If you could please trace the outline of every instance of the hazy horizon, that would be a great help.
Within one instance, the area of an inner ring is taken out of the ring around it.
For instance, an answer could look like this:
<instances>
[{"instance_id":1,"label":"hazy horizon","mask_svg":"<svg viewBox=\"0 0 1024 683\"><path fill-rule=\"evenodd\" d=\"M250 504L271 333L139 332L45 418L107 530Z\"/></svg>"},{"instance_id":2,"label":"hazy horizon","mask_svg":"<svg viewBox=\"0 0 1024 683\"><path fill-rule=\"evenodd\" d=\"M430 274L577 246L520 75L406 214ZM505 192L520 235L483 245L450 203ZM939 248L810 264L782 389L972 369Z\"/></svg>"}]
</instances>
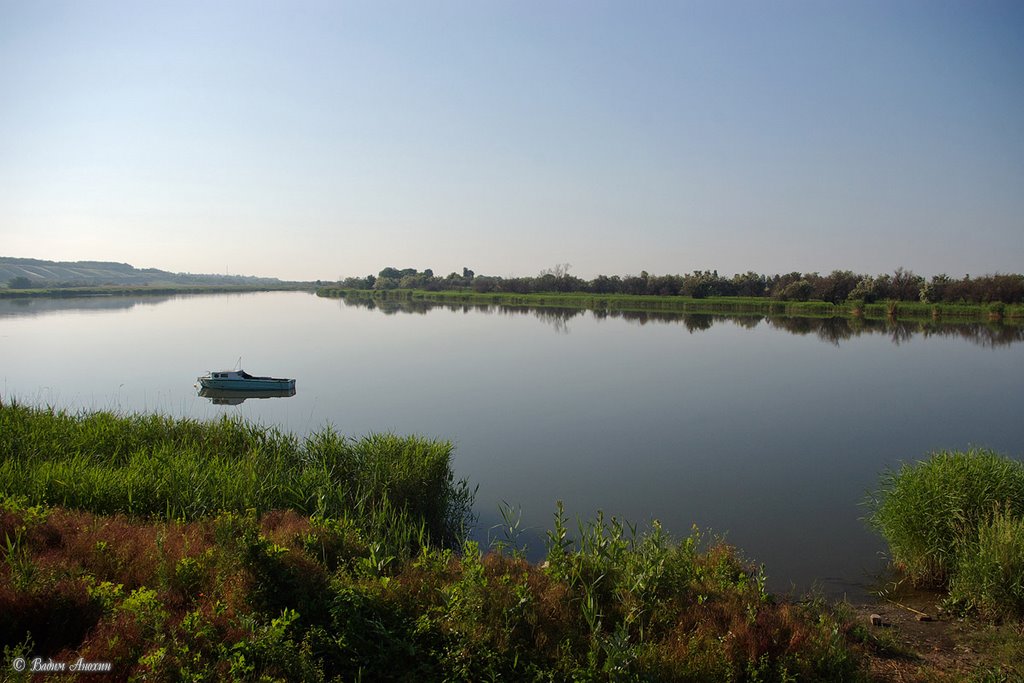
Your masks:
<instances>
[{"instance_id":1,"label":"hazy horizon","mask_svg":"<svg viewBox=\"0 0 1024 683\"><path fill-rule=\"evenodd\" d=\"M442 270L435 269L428 265L389 263L365 272L346 273L326 278L285 278L272 273L231 272L181 271L150 264L146 265L135 263L98 258L57 260L34 256L18 256L0 255L0 258L29 259L64 263L87 262L127 264L139 270L154 269L179 275L247 277L278 279L283 281L306 282L322 281L333 282L349 277L377 276L384 268L393 267L400 269L415 268L421 272L430 268L436 277L444 277L450 273L462 274L462 267ZM636 271L615 270L589 274L580 274L570 263L551 264L555 267L570 266L566 273L587 280L592 280L598 276L636 276L646 271L649 275L688 275L696 270L717 271L723 278L744 274L753 270L722 271L710 268L699 268L687 271L655 271L643 268ZM991 275L1022 275L1021 269L1014 271L990 271L969 273L947 272L923 273L903 268L928 280L934 275L947 275L954 278L960 278L968 275L973 278ZM507 273L499 277L533 277L545 272L551 272L552 266L535 272ZM894 271L858 271L848 268L840 268L835 270L852 271L856 274L868 276L892 275ZM794 271L767 270L754 272L764 276L786 275ZM475 276L494 276L498 274L478 271L468 264ZM804 270L799 272L803 274L817 273L824 276L833 271L822 271Z\"/></svg>"},{"instance_id":2,"label":"hazy horizon","mask_svg":"<svg viewBox=\"0 0 1024 683\"><path fill-rule=\"evenodd\" d=\"M606 2L502 3L442 2L149 3L0 1L0 247L0 252L25 259L113 261L174 272L217 273L311 280L375 273L387 266L525 277L564 262L579 276L717 270L723 274L851 271L878 275L902 266L924 276L1024 271L1024 5L1016 2L652 2L638 6Z\"/></svg>"}]
</instances>

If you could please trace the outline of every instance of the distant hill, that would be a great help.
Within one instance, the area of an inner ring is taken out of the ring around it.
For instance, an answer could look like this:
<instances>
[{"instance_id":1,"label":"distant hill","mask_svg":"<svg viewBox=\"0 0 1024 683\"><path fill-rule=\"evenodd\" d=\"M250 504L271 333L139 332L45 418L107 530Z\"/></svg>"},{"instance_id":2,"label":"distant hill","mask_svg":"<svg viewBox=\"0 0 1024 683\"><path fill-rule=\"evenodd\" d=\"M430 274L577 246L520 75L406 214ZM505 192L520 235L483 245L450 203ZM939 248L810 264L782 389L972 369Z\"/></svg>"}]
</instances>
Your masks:
<instances>
[{"instance_id":1,"label":"distant hill","mask_svg":"<svg viewBox=\"0 0 1024 683\"><path fill-rule=\"evenodd\" d=\"M153 268L139 269L125 263L93 261L59 262L27 258L0 257L0 289L12 286L39 288L113 285L154 286L179 285L279 285L284 284L280 279L250 276L203 274L173 273Z\"/></svg>"}]
</instances>

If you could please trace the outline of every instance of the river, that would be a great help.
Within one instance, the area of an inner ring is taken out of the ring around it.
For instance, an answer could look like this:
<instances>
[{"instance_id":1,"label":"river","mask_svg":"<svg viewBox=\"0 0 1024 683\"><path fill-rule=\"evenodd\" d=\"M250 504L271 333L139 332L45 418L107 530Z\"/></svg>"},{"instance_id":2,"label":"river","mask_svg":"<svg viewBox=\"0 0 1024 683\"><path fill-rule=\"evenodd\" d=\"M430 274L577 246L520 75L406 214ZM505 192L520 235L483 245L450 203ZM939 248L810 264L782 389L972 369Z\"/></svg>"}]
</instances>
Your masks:
<instances>
[{"instance_id":1,"label":"river","mask_svg":"<svg viewBox=\"0 0 1024 683\"><path fill-rule=\"evenodd\" d=\"M0 300L0 391L3 399L77 410L149 411L206 420L230 414L304 434L328 424L353 437L373 431L421 434L454 442L456 474L477 486L478 540L496 536L502 505L521 511L521 541L538 558L559 499L572 520L604 512L643 526L656 519L674 536L686 536L693 525L724 538L764 565L774 591L819 587L831 595L862 596L884 566L884 542L863 525L863 501L883 471L937 450L984 446L1020 458L1024 441L1024 336L1019 328L978 325L947 328L920 324L851 324L844 320L778 319L659 315L608 316L586 311L505 309L493 307L369 307L295 292L144 298ZM250 373L297 378L296 396L218 403L196 395L195 378L206 371L231 368L240 363Z\"/></svg>"}]
</instances>

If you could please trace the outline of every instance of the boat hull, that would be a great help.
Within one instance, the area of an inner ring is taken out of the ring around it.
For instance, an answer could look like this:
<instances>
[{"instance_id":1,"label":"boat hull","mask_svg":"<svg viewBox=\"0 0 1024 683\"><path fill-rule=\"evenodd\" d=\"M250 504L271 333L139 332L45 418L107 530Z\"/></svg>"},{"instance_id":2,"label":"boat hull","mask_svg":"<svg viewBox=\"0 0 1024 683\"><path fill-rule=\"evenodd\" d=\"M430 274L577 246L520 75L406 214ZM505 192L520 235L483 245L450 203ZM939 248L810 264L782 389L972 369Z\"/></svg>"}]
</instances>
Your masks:
<instances>
[{"instance_id":1,"label":"boat hull","mask_svg":"<svg viewBox=\"0 0 1024 683\"><path fill-rule=\"evenodd\" d=\"M255 378L251 379L217 378L200 377L199 382L203 388L237 391L295 391L295 379L287 379Z\"/></svg>"}]
</instances>

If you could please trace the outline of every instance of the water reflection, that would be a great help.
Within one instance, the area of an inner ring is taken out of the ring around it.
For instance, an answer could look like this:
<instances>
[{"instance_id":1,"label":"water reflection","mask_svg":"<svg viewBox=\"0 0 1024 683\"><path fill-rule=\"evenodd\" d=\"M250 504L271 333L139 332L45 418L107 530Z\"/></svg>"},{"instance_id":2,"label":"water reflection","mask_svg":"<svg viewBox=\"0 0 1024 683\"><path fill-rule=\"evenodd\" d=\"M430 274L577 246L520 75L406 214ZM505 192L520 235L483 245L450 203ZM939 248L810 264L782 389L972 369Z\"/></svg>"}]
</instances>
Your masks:
<instances>
[{"instance_id":1,"label":"water reflection","mask_svg":"<svg viewBox=\"0 0 1024 683\"><path fill-rule=\"evenodd\" d=\"M282 398L294 396L297 392L294 388L287 390L232 390L200 388L198 392L199 396L209 399L214 405L239 405L250 399Z\"/></svg>"},{"instance_id":2,"label":"water reflection","mask_svg":"<svg viewBox=\"0 0 1024 683\"><path fill-rule=\"evenodd\" d=\"M917 337L951 337L960 338L980 346L991 348L1005 346L1024 341L1024 327L987 323L943 323L931 321L870 320L860 319L832 318L824 319L779 317L766 319L771 326L798 335L814 334L821 340L837 346L843 341L866 334L878 334L888 336L893 344L898 346Z\"/></svg>"},{"instance_id":3,"label":"water reflection","mask_svg":"<svg viewBox=\"0 0 1024 683\"><path fill-rule=\"evenodd\" d=\"M375 300L369 299L364 301L358 302L358 307L365 308L371 310L377 310L386 315L393 315L397 313L413 313L424 314L438 306L429 302L406 300ZM356 302L341 299L347 305L355 305ZM453 310L457 307L451 306L447 306Z\"/></svg>"},{"instance_id":4,"label":"water reflection","mask_svg":"<svg viewBox=\"0 0 1024 683\"><path fill-rule=\"evenodd\" d=\"M0 318L9 317L28 317L72 312L79 313L103 313L120 310L127 310L143 305L154 305L172 300L173 296L148 296L144 297L132 296L84 296L64 298L54 297L32 297L0 299Z\"/></svg>"},{"instance_id":5,"label":"water reflection","mask_svg":"<svg viewBox=\"0 0 1024 683\"><path fill-rule=\"evenodd\" d=\"M426 314L429 310L438 309L467 313L499 314L508 316L531 315L553 328L558 335L570 333L569 322L575 318L589 315L598 320L616 318L640 325L659 323L676 325L681 324L691 333L709 330L716 324L728 323L751 330L763 322L771 327L796 335L813 335L825 342L839 347L843 341L864 335L887 335L893 344L898 346L918 337L955 337L986 348L1007 346L1024 341L1024 326L971 322L955 323L926 320L883 320L856 318L825 318L697 313L683 313L660 311L589 310L576 308L515 306L488 304L442 304L416 300L387 300L381 301L340 299L344 306L378 310L388 315L403 313Z\"/></svg>"},{"instance_id":6,"label":"water reflection","mask_svg":"<svg viewBox=\"0 0 1024 683\"><path fill-rule=\"evenodd\" d=\"M550 325L557 334L569 334L570 330L568 323L572 319L585 314L581 309L550 307L534 308L529 311L538 319L546 324ZM522 310L516 307L501 306L498 311L505 315L511 316L521 314Z\"/></svg>"}]
</instances>

